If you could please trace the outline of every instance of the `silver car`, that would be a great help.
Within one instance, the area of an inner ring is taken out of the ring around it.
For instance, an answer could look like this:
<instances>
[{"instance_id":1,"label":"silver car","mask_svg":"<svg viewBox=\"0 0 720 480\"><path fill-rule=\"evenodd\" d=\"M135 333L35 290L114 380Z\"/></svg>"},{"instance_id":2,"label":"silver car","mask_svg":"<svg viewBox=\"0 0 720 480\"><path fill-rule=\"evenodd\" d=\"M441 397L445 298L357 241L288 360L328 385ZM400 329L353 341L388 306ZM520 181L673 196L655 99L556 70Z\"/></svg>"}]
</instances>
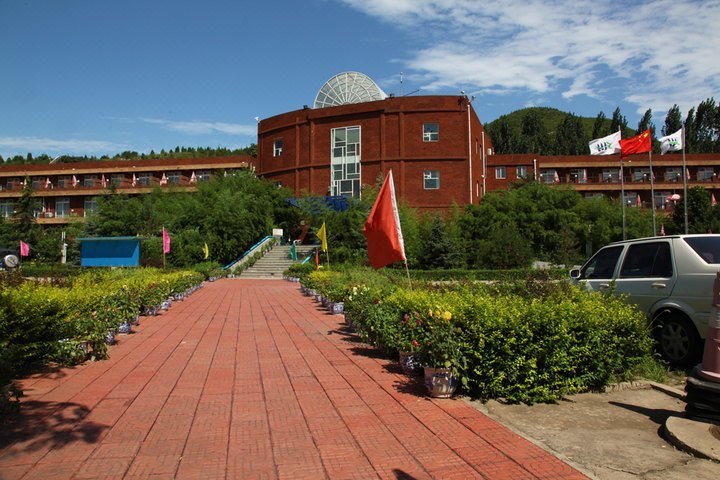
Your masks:
<instances>
[{"instance_id":1,"label":"silver car","mask_svg":"<svg viewBox=\"0 0 720 480\"><path fill-rule=\"evenodd\" d=\"M612 243L599 250L579 269L570 270L570 276L578 283L593 291L610 291L617 295L627 295L628 300L637 305L647 316L658 344L660 353L673 365L690 366L701 359L711 306L713 282L720 267L720 235L680 235L645 238Z\"/></svg>"}]
</instances>

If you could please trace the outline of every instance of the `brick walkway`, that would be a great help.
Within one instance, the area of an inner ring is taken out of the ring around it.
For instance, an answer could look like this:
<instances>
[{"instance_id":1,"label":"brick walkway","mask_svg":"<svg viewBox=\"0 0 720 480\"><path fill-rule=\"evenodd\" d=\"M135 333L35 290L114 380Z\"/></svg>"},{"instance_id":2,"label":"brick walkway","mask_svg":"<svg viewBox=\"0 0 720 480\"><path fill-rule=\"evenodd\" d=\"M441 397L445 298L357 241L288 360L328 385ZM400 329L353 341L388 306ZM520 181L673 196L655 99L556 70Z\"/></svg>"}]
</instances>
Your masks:
<instances>
[{"instance_id":1,"label":"brick walkway","mask_svg":"<svg viewBox=\"0 0 720 480\"><path fill-rule=\"evenodd\" d=\"M423 395L422 386L404 376L394 363L379 357L342 328L341 317L328 315L300 293L296 284L280 281L226 280L211 283L158 317L142 318L135 334L121 336L118 344L110 348L110 359L29 377L21 382L26 394L22 417L0 431L0 477L4 479L197 478L372 479L481 478L494 479L577 479L586 477L460 400L433 400Z\"/></svg>"}]
</instances>

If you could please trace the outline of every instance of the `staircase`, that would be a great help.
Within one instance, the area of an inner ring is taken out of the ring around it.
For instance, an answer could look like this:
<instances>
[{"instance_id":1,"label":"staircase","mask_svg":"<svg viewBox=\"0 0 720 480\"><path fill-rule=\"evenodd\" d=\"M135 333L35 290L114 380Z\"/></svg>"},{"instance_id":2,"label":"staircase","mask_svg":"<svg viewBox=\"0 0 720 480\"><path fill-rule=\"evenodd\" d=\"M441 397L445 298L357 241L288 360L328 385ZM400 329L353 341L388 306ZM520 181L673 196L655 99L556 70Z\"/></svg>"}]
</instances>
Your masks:
<instances>
[{"instance_id":1,"label":"staircase","mask_svg":"<svg viewBox=\"0 0 720 480\"><path fill-rule=\"evenodd\" d=\"M290 245L285 245L281 246L277 245L256 261L254 265L241 273L237 278L250 279L282 279L284 271L293 264L301 262L312 250L316 246L312 245L296 245L296 251L298 261L294 261L290 259Z\"/></svg>"}]
</instances>

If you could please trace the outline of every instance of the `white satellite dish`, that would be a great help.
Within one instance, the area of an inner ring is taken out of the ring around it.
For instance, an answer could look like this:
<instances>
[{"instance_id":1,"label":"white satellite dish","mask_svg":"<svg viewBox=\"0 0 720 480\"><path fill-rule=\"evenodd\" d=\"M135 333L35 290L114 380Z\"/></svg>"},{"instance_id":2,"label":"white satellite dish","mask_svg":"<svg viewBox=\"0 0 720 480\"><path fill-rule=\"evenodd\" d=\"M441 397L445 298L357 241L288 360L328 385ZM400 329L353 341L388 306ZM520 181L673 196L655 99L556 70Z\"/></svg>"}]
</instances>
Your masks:
<instances>
[{"instance_id":1,"label":"white satellite dish","mask_svg":"<svg viewBox=\"0 0 720 480\"><path fill-rule=\"evenodd\" d=\"M4 264L6 268L12 269L17 267L19 263L18 257L16 255L12 254L8 254L3 257L3 264Z\"/></svg>"},{"instance_id":2,"label":"white satellite dish","mask_svg":"<svg viewBox=\"0 0 720 480\"><path fill-rule=\"evenodd\" d=\"M380 89L375 82L366 75L358 72L344 72L334 76L323 85L317 93L314 103L314 108L322 108L341 105L352 104L387 99L387 94Z\"/></svg>"}]
</instances>

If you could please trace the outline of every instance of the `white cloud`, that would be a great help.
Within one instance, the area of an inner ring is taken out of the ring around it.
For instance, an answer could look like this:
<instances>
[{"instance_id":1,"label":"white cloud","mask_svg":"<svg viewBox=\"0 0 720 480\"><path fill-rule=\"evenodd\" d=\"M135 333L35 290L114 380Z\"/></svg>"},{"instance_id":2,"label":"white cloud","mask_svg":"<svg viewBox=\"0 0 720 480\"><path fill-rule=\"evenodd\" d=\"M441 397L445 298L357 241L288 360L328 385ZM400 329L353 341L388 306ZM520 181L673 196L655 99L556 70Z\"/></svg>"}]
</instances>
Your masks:
<instances>
[{"instance_id":1,"label":"white cloud","mask_svg":"<svg viewBox=\"0 0 720 480\"><path fill-rule=\"evenodd\" d=\"M664 0L619 4L610 0L508 0L501 2L478 0L340 0L356 9L415 35L421 31L420 47L404 60L413 78L422 79L421 89L432 91L450 88L471 90L475 87L479 93L498 92L556 93L568 99L581 95L602 99L609 90L621 92L622 99L637 105L638 113L652 107L654 111L664 111L676 102L685 110L720 91L720 64L717 60L717 47L720 43L720 0Z\"/></svg>"},{"instance_id":2,"label":"white cloud","mask_svg":"<svg viewBox=\"0 0 720 480\"><path fill-rule=\"evenodd\" d=\"M125 145L112 142L102 141L69 139L61 140L45 138L31 137L0 137L0 147L16 153L32 152L36 155L42 153L62 154L75 155L96 154L100 152L110 153L124 149Z\"/></svg>"},{"instance_id":3,"label":"white cloud","mask_svg":"<svg viewBox=\"0 0 720 480\"><path fill-rule=\"evenodd\" d=\"M247 125L216 122L194 121L174 121L162 119L146 118L141 118L140 120L147 123L159 125L163 128L187 134L198 135L204 135L218 133L232 135L255 136L257 133L257 125Z\"/></svg>"}]
</instances>

